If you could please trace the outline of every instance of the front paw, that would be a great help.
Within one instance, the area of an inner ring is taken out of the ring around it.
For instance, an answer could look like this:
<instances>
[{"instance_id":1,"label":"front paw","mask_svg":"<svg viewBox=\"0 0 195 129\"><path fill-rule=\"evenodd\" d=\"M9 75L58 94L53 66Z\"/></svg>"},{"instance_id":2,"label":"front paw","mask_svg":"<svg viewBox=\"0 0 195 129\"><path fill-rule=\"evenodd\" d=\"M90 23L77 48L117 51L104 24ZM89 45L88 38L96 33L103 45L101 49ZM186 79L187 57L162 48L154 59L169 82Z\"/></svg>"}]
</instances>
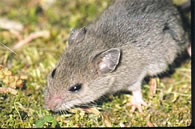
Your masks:
<instances>
[{"instance_id":1,"label":"front paw","mask_svg":"<svg viewBox=\"0 0 195 129\"><path fill-rule=\"evenodd\" d=\"M138 109L139 112L143 112L142 109L142 105L145 106L147 106L146 102L144 102L144 100L142 98L141 90L137 90L139 91L135 91L131 92L133 93L133 95L130 102L126 104L129 106L132 106L132 111L135 111L135 109Z\"/></svg>"}]
</instances>

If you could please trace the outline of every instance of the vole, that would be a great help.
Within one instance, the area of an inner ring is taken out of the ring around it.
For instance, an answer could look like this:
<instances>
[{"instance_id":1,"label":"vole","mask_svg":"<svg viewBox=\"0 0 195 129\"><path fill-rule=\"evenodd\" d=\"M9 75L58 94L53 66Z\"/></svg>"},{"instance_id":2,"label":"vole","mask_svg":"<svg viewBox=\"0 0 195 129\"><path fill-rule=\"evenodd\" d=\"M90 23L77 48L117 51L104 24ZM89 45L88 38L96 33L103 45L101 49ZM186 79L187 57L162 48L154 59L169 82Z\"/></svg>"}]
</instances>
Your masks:
<instances>
[{"instance_id":1,"label":"vole","mask_svg":"<svg viewBox=\"0 0 195 129\"><path fill-rule=\"evenodd\" d=\"M55 111L66 110L76 105L85 104L94 101L100 97L107 93L114 93L121 90L127 90L132 92L132 97L131 102L133 110L137 108L142 113L142 105L147 106L142 97L141 88L141 84L144 77L156 75L166 71L169 64L173 63L174 59L179 55L186 50L189 45L190 40L188 31L186 31L181 15L176 6L174 6L170 0L114 0L110 6L100 15L100 17L88 25L78 29L73 29L68 40L68 45L56 66L48 75L47 84L44 95L45 99L45 107L50 110Z\"/></svg>"}]
</instances>

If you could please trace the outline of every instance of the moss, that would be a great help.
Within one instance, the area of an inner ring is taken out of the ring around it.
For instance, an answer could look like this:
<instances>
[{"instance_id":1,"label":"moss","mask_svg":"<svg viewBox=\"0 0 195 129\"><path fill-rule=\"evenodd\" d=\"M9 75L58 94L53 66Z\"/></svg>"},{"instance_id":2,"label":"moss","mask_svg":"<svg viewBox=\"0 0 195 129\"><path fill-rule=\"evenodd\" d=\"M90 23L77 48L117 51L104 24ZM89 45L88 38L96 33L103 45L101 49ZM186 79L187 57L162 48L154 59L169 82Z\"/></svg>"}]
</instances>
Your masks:
<instances>
[{"instance_id":1,"label":"moss","mask_svg":"<svg viewBox=\"0 0 195 129\"><path fill-rule=\"evenodd\" d=\"M3 0L0 3L0 15L20 22L26 26L20 34L24 37L35 31L44 30L48 30L52 33L49 39L35 39L14 54L4 47L0 45L0 64L8 68L16 75L24 72L28 76L28 80L26 80L24 88L20 89L16 89L18 92L16 96L9 94L0 94L0 127L4 128L15 127L73 127L99 127L110 126L114 127L127 126L135 127L144 126L148 126L147 122L150 121L155 126L169 126L173 127L178 126L188 126L191 122L191 61L189 60L176 70L170 77L158 78L157 93L152 97L150 96L148 83L143 83L143 93L144 99L147 103L149 107L144 107L144 113L134 112L131 111L131 107L126 105L131 95L127 94L120 94L114 95L109 99L104 99L101 104L95 104L92 106L100 110L100 114L98 115L92 113L88 113L81 110L76 110L75 112L53 113L46 110L43 106L43 90L46 83L46 79L47 75L57 62L66 45L69 34L72 27L80 27L86 25L101 13L110 0L98 1L100 0L94 0L82 1L84 0L70 1L66 0L62 1L57 1L48 9L40 9L42 4L33 4L32 0L15 0L9 1ZM0 42L11 48L18 40L16 36L8 31L4 30L0 30ZM0 87L7 87L4 83L0 81ZM178 2L181 0L174 0L174 2Z\"/></svg>"}]
</instances>

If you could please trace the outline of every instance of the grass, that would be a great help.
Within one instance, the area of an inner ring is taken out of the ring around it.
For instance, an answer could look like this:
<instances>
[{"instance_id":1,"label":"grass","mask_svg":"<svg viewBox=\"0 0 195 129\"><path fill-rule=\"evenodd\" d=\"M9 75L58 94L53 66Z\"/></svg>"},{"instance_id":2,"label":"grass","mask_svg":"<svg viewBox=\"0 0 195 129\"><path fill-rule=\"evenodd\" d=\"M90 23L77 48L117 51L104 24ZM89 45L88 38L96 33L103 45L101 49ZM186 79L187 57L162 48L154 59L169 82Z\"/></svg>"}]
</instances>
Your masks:
<instances>
[{"instance_id":1,"label":"grass","mask_svg":"<svg viewBox=\"0 0 195 129\"><path fill-rule=\"evenodd\" d=\"M143 93L144 99L147 103L149 107L144 107L144 113L134 112L131 111L131 107L125 105L131 96L130 94L119 94L111 96L100 104L92 105L101 112L99 113L88 113L82 110L76 109L69 112L60 114L47 111L43 106L43 91L46 84L46 79L47 75L56 64L66 45L71 28L76 27L80 27L86 25L98 16L108 4L109 0L90 0L86 1L82 0L68 1L69 0L57 1L49 8L44 8L45 4L43 0L37 4L35 0L2 0L0 3L0 16L8 18L15 21L21 22L24 26L24 28L20 34L25 37L29 35L30 33L42 30L47 30L51 33L49 38L38 38L32 41L20 49L17 50L15 54L4 47L5 46L0 45L0 64L9 69L15 76L23 74L29 77L25 82L23 88L16 88L18 94L14 95L7 93L0 93L0 128L21 127L87 127L102 127L107 126L118 127L129 126L127 127L154 126L169 126L173 127L178 126L189 126L191 123L191 61L189 59L176 69L174 73L169 76L161 78L155 78L158 80L157 87L157 93L152 97L149 93L149 83L143 83ZM6 30L0 29L0 42L11 48L18 40L16 35ZM10 87L7 85L0 79L0 87ZM180 0L174 0L176 3Z\"/></svg>"}]
</instances>

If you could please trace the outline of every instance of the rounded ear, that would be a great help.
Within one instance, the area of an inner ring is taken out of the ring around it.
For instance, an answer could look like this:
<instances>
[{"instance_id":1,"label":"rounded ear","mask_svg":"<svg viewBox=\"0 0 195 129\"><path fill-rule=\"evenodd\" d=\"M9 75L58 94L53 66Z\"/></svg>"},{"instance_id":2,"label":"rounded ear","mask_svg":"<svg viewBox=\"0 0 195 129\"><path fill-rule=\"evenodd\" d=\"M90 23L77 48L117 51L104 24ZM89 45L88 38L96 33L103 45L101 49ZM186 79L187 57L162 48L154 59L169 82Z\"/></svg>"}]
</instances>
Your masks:
<instances>
[{"instance_id":1,"label":"rounded ear","mask_svg":"<svg viewBox=\"0 0 195 129\"><path fill-rule=\"evenodd\" d=\"M87 31L86 27L82 27L81 29L74 29L74 27L71 31L70 38L69 36L68 43L69 45L73 45L72 44L81 42L85 37L85 35Z\"/></svg>"},{"instance_id":2,"label":"rounded ear","mask_svg":"<svg viewBox=\"0 0 195 129\"><path fill-rule=\"evenodd\" d=\"M118 65L120 60L120 56L121 54L120 49L116 48L112 48L104 52L97 54L96 55L93 60L93 63L95 63L95 66L98 72L103 73L113 72L116 68Z\"/></svg>"}]
</instances>

